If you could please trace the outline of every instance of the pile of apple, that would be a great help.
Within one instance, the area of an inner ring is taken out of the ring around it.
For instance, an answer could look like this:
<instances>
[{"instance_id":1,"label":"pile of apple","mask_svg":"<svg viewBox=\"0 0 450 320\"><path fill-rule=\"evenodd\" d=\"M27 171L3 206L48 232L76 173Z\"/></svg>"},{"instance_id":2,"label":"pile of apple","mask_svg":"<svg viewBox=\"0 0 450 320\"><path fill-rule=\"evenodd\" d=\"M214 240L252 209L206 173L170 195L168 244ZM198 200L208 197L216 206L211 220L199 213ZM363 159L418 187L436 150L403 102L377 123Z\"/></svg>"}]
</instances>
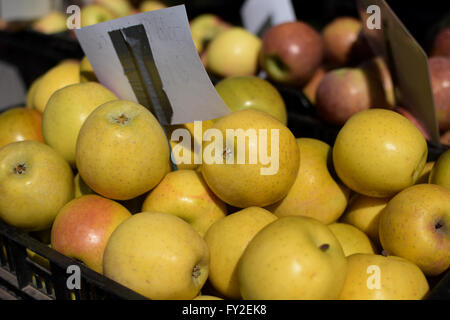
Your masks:
<instances>
[{"instance_id":1,"label":"pile of apple","mask_svg":"<svg viewBox=\"0 0 450 320\"><path fill-rule=\"evenodd\" d=\"M281 36L268 36L280 27L293 39L299 34L306 43L322 43L314 30L303 22L273 27L262 41L238 27L223 28L201 44L206 47L205 66L224 78L216 85L218 93L233 112L223 118L202 122L204 130L213 128L222 132L225 140L227 129L254 129L260 135L260 129L278 129L278 146L269 144L268 149L279 147L278 171L270 176L260 172L269 165L257 156L257 164L179 164L175 171L171 164L170 146L176 146L165 136L180 126L193 132L193 123L163 128L148 109L134 102L121 100L97 81L88 60L65 60L43 74L29 87L26 106L13 108L0 114L0 220L40 239L59 252L151 299L423 299L430 290L429 277L442 276L450 266L450 150L442 154L436 162L427 162L428 150L425 137L409 119L385 106L353 111L341 128L333 147L319 140L294 136L287 126L286 106L276 87L268 81L252 74L235 75L227 73L252 66L246 73L256 73L261 60L269 76L279 81L308 83L321 63L317 46L293 46L292 61L302 65L295 71L273 51L286 45ZM237 151L225 149L217 157L237 157ZM296 52L309 52L309 61L295 58ZM378 58L367 63L369 69L382 66ZM209 142L194 140L192 144L202 144L205 150ZM246 155L256 150L245 143ZM182 150L195 158L194 148ZM216 51L222 40L230 45ZM235 59L236 52L252 57ZM251 51L261 44L264 51ZM236 43L241 49L228 51Z\"/></svg>"}]
</instances>

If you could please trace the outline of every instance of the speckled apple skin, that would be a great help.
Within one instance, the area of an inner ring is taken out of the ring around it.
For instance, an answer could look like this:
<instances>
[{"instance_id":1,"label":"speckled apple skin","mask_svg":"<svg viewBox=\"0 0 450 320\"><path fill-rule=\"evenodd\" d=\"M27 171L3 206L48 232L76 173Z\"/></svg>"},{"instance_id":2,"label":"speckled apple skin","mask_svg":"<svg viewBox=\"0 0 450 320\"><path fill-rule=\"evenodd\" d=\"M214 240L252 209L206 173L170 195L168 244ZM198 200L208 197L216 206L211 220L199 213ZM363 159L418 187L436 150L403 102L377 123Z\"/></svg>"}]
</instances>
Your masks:
<instances>
[{"instance_id":1,"label":"speckled apple skin","mask_svg":"<svg viewBox=\"0 0 450 320\"><path fill-rule=\"evenodd\" d=\"M426 184L421 184L405 189L390 200L387 206L380 215L379 230L380 241L383 248L390 254L405 258L417 264L427 276L439 275L450 267L450 190L438 185ZM436 229L437 223L441 224L440 228Z\"/></svg>"},{"instance_id":2,"label":"speckled apple skin","mask_svg":"<svg viewBox=\"0 0 450 320\"><path fill-rule=\"evenodd\" d=\"M103 273L103 255L106 244L110 236L118 225L131 216L131 213L124 207L115 201L96 195L84 195L74 199L65 205L59 212L53 224L51 232L51 247L57 251L69 257L77 259L83 262L89 267L99 273Z\"/></svg>"},{"instance_id":3,"label":"speckled apple skin","mask_svg":"<svg viewBox=\"0 0 450 320\"><path fill-rule=\"evenodd\" d=\"M393 111L382 109L370 109L358 113L350 118L338 133L333 150L333 162L338 176L349 188L358 193L373 197L390 197L402 190L412 185L416 182L426 163L428 152L427 143L421 132L407 119L401 115Z\"/></svg>"}]
</instances>

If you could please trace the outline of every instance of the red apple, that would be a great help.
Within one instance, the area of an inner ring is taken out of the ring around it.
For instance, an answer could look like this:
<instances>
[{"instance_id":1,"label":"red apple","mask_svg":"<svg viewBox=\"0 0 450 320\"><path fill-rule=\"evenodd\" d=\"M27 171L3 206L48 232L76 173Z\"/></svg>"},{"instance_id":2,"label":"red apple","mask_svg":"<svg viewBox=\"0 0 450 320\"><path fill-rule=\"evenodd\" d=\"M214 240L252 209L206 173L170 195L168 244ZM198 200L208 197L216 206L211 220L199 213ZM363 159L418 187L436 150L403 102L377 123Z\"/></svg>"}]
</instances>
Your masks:
<instances>
[{"instance_id":1,"label":"red apple","mask_svg":"<svg viewBox=\"0 0 450 320\"><path fill-rule=\"evenodd\" d=\"M421 132L428 141L430 140L430 136L423 125L421 123L418 119L407 110L405 108L401 107L397 107L393 110L401 114L410 120Z\"/></svg>"},{"instance_id":2,"label":"red apple","mask_svg":"<svg viewBox=\"0 0 450 320\"><path fill-rule=\"evenodd\" d=\"M444 132L450 129L450 57L437 56L429 58L429 68L432 88L433 92L434 100L439 127L440 131Z\"/></svg>"},{"instance_id":3,"label":"red apple","mask_svg":"<svg viewBox=\"0 0 450 320\"><path fill-rule=\"evenodd\" d=\"M353 62L359 62L364 58L365 58L368 51L368 46L362 32L362 24L360 20L352 17L343 16L336 18L326 25L322 31L325 53L325 58L329 64L335 67L339 67L351 64Z\"/></svg>"},{"instance_id":4,"label":"red apple","mask_svg":"<svg viewBox=\"0 0 450 320\"><path fill-rule=\"evenodd\" d=\"M316 95L316 108L318 116L322 119L332 124L338 125L342 125L353 115L358 112L374 107L385 107L387 103L385 102L384 91L380 82L375 79L362 68L340 68L328 72L319 84Z\"/></svg>"},{"instance_id":5,"label":"red apple","mask_svg":"<svg viewBox=\"0 0 450 320\"><path fill-rule=\"evenodd\" d=\"M324 45L320 34L311 26L305 22L297 21L284 23L271 27L263 36L263 42L260 57L260 62L261 66L272 80L279 83L302 86L310 80L321 63L323 58Z\"/></svg>"},{"instance_id":6,"label":"red apple","mask_svg":"<svg viewBox=\"0 0 450 320\"><path fill-rule=\"evenodd\" d=\"M36 110L23 107L15 107L0 114L0 148L5 145L13 142L27 140L32 140L42 142L44 142L41 126L42 122L42 114Z\"/></svg>"},{"instance_id":7,"label":"red apple","mask_svg":"<svg viewBox=\"0 0 450 320\"><path fill-rule=\"evenodd\" d=\"M302 90L304 94L309 100L312 104L316 104L316 95L317 89L321 81L326 74L328 69L324 68L326 67L320 66L316 71L313 76L303 88Z\"/></svg>"},{"instance_id":8,"label":"red apple","mask_svg":"<svg viewBox=\"0 0 450 320\"><path fill-rule=\"evenodd\" d=\"M67 256L81 261L94 270L100 273L103 273L103 255L108 239L117 226L126 219L132 215L125 207L114 201L97 195L83 195L67 203L59 212L53 224L51 232L51 245L53 249Z\"/></svg>"},{"instance_id":9,"label":"red apple","mask_svg":"<svg viewBox=\"0 0 450 320\"><path fill-rule=\"evenodd\" d=\"M436 36L434 40L433 45L431 52L431 56L450 56L450 27L449 27L442 29Z\"/></svg>"}]
</instances>

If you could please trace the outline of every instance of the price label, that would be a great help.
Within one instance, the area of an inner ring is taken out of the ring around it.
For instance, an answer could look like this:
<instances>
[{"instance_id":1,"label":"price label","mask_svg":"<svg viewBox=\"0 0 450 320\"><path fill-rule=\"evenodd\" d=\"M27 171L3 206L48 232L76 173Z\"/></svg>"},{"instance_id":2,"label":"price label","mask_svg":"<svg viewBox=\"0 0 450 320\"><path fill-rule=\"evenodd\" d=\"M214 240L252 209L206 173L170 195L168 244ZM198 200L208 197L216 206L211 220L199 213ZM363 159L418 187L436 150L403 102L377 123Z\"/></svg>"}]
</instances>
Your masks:
<instances>
[{"instance_id":1,"label":"price label","mask_svg":"<svg viewBox=\"0 0 450 320\"><path fill-rule=\"evenodd\" d=\"M90 61L96 75L100 82L122 99L134 101L142 104L154 112L162 124L180 124L203 120L213 119L224 116L231 112L215 90L195 48L190 31L189 24L184 5L180 5L112 20L75 30L76 35L84 52Z\"/></svg>"},{"instance_id":2,"label":"price label","mask_svg":"<svg viewBox=\"0 0 450 320\"><path fill-rule=\"evenodd\" d=\"M286 22L296 21L296 17L294 9L290 0L246 0L241 9L241 16L244 27L249 31L259 36L262 36L266 30L272 26Z\"/></svg>"}]
</instances>

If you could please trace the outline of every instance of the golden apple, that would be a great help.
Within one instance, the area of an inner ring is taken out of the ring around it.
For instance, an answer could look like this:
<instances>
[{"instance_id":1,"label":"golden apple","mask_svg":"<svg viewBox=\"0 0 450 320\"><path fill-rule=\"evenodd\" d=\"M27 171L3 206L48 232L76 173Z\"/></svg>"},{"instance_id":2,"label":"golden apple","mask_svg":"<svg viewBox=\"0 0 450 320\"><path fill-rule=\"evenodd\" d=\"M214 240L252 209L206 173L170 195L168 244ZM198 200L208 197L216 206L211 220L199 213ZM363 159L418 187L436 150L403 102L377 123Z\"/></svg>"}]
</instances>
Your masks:
<instances>
[{"instance_id":1,"label":"golden apple","mask_svg":"<svg viewBox=\"0 0 450 320\"><path fill-rule=\"evenodd\" d=\"M433 168L431 171L429 178L429 183L436 184L450 189L450 149L440 155Z\"/></svg>"},{"instance_id":2,"label":"golden apple","mask_svg":"<svg viewBox=\"0 0 450 320\"><path fill-rule=\"evenodd\" d=\"M254 109L246 109L228 114L215 123L212 128L221 135L217 138L218 142L214 140L205 147L204 153L209 154L207 148L213 146L211 153L213 159L207 160L204 155L202 167L202 173L208 185L217 196L230 205L241 208L252 206L267 206L281 200L288 192L295 181L299 166L299 149L294 136L290 130L279 121L262 111Z\"/></svg>"},{"instance_id":3,"label":"golden apple","mask_svg":"<svg viewBox=\"0 0 450 320\"><path fill-rule=\"evenodd\" d=\"M341 180L355 192L373 197L389 197L414 184L420 175L427 161L428 149L426 141L420 131L407 119L394 111L382 109L369 109L356 114L349 119L338 133L333 150L333 162L337 173Z\"/></svg>"},{"instance_id":4,"label":"golden apple","mask_svg":"<svg viewBox=\"0 0 450 320\"><path fill-rule=\"evenodd\" d=\"M280 217L285 216L306 216L314 218L326 224L334 222L341 216L346 208L350 192L348 188L335 180L330 173L328 166L328 162L331 155L331 149L329 145L317 139L305 138L298 138L297 141L300 151L300 167L294 184L286 196L279 202L278 202L266 208Z\"/></svg>"},{"instance_id":5,"label":"golden apple","mask_svg":"<svg viewBox=\"0 0 450 320\"><path fill-rule=\"evenodd\" d=\"M365 233L375 244L379 245L379 234L378 236L379 219L381 211L385 208L390 198L378 198L370 197L358 194L355 194L352 198L346 211L341 218L340 222L346 223L354 226Z\"/></svg>"},{"instance_id":6,"label":"golden apple","mask_svg":"<svg viewBox=\"0 0 450 320\"><path fill-rule=\"evenodd\" d=\"M255 75L259 68L258 58L262 43L260 38L241 27L232 27L215 36L208 45L207 56L207 69L213 73L221 77L234 76L242 76Z\"/></svg>"},{"instance_id":7,"label":"golden apple","mask_svg":"<svg viewBox=\"0 0 450 320\"><path fill-rule=\"evenodd\" d=\"M131 14L133 8L132 7L128 0L94 0L94 3L98 4L106 8L112 12L116 17L123 17L127 16Z\"/></svg>"},{"instance_id":8,"label":"golden apple","mask_svg":"<svg viewBox=\"0 0 450 320\"><path fill-rule=\"evenodd\" d=\"M81 176L88 186L97 193L107 198L115 200L128 200L147 192L156 186L168 171L169 157L169 144L162 127L150 111L143 106L132 101L120 100L114 100L97 107L88 117L81 128L78 136L76 148L76 166Z\"/></svg>"},{"instance_id":9,"label":"golden apple","mask_svg":"<svg viewBox=\"0 0 450 320\"><path fill-rule=\"evenodd\" d=\"M25 231L35 231L49 229L59 210L74 197L73 184L73 173L67 162L55 151L50 147L40 142L34 141L21 141L8 144L0 149L0 218L9 224Z\"/></svg>"},{"instance_id":10,"label":"golden apple","mask_svg":"<svg viewBox=\"0 0 450 320\"><path fill-rule=\"evenodd\" d=\"M26 107L32 109L36 108L35 107L34 104L34 98L36 90L36 89L41 78L40 76L33 81L28 89L26 96Z\"/></svg>"},{"instance_id":11,"label":"golden apple","mask_svg":"<svg viewBox=\"0 0 450 320\"><path fill-rule=\"evenodd\" d=\"M36 31L46 34L52 34L62 32L67 30L67 17L64 13L57 11L51 11L32 23L31 28Z\"/></svg>"},{"instance_id":12,"label":"golden apple","mask_svg":"<svg viewBox=\"0 0 450 320\"><path fill-rule=\"evenodd\" d=\"M420 268L408 260L394 256L386 256L371 254L354 254L347 258L348 271L344 286L340 294L340 300L417 300L422 299L429 290L429 286L426 278Z\"/></svg>"},{"instance_id":13,"label":"golden apple","mask_svg":"<svg viewBox=\"0 0 450 320\"><path fill-rule=\"evenodd\" d=\"M264 227L278 218L265 209L257 207L249 207L228 216L214 223L210 228L204 237L210 251L210 258L209 281L220 294L232 299L240 299L241 297L238 280L238 264L245 249L253 237Z\"/></svg>"},{"instance_id":14,"label":"golden apple","mask_svg":"<svg viewBox=\"0 0 450 320\"><path fill-rule=\"evenodd\" d=\"M430 176L431 173L435 164L435 161L430 161L425 164L424 168L421 173L419 177L416 182L416 184L425 184L429 182Z\"/></svg>"},{"instance_id":15,"label":"golden apple","mask_svg":"<svg viewBox=\"0 0 450 320\"><path fill-rule=\"evenodd\" d=\"M41 126L42 124L42 114L36 110L23 107L16 107L0 113L0 148L10 143L19 141L30 140L41 142L44 142Z\"/></svg>"},{"instance_id":16,"label":"golden apple","mask_svg":"<svg viewBox=\"0 0 450 320\"><path fill-rule=\"evenodd\" d=\"M356 253L361 253L376 254L374 246L366 234L355 227L349 224L341 223L333 223L328 226L333 233L336 237L341 245L343 250L346 257Z\"/></svg>"},{"instance_id":17,"label":"golden apple","mask_svg":"<svg viewBox=\"0 0 450 320\"><path fill-rule=\"evenodd\" d=\"M41 76L39 81L37 82L34 94L33 104L34 108L43 113L47 103L53 93L59 89L71 84L80 83L80 78L79 73L80 63L75 60L66 60L57 65L49 70L43 75Z\"/></svg>"},{"instance_id":18,"label":"golden apple","mask_svg":"<svg viewBox=\"0 0 450 320\"><path fill-rule=\"evenodd\" d=\"M152 211L172 214L181 218L187 222L203 236L212 224L218 220L223 218L227 213L227 209L226 204L219 199L209 188L203 179L200 173L192 170L177 170L167 174L159 184L149 193L144 202L142 207L142 211Z\"/></svg>"},{"instance_id":19,"label":"golden apple","mask_svg":"<svg viewBox=\"0 0 450 320\"><path fill-rule=\"evenodd\" d=\"M142 212L134 215L120 224L112 234L107 244L103 259L103 268L105 276L139 293L148 298L155 300L172 299L193 299L198 295L208 276L209 260L209 253L207 245L197 231L186 222L175 215L153 212Z\"/></svg>"},{"instance_id":20,"label":"golden apple","mask_svg":"<svg viewBox=\"0 0 450 320\"><path fill-rule=\"evenodd\" d=\"M422 184L410 187L404 190L391 199L385 209L381 212L379 226L379 234L381 245L389 254L402 257L411 261L421 268L427 276L434 276L445 272L450 266L450 190L442 186L430 184Z\"/></svg>"},{"instance_id":21,"label":"golden apple","mask_svg":"<svg viewBox=\"0 0 450 320\"><path fill-rule=\"evenodd\" d=\"M90 62L87 57L88 56L84 56L81 60L80 65L80 82L98 81L92 66Z\"/></svg>"},{"instance_id":22,"label":"golden apple","mask_svg":"<svg viewBox=\"0 0 450 320\"><path fill-rule=\"evenodd\" d=\"M218 16L214 14L208 13L203 13L193 18L190 22L190 28L192 37L199 53L202 53L208 45L217 35L231 27L231 25L223 20Z\"/></svg>"},{"instance_id":23,"label":"golden apple","mask_svg":"<svg viewBox=\"0 0 450 320\"><path fill-rule=\"evenodd\" d=\"M196 297L192 300L224 300L224 299L214 296L208 295L200 295Z\"/></svg>"},{"instance_id":24,"label":"golden apple","mask_svg":"<svg viewBox=\"0 0 450 320\"><path fill-rule=\"evenodd\" d=\"M139 7L139 11L143 12L147 12L162 9L167 8L167 6L163 3L159 1L155 0L146 0L142 1Z\"/></svg>"},{"instance_id":25,"label":"golden apple","mask_svg":"<svg viewBox=\"0 0 450 320\"><path fill-rule=\"evenodd\" d=\"M319 221L308 217L282 217L269 224L256 234L243 253L238 270L238 276L241 294L244 299L251 300L302 300L337 299L345 281L347 269L347 262L341 246L338 240L327 226Z\"/></svg>"},{"instance_id":26,"label":"golden apple","mask_svg":"<svg viewBox=\"0 0 450 320\"><path fill-rule=\"evenodd\" d=\"M81 17L81 27L84 27L104 22L114 19L117 17L111 10L100 4L93 3L83 6L80 13Z\"/></svg>"}]
</instances>

